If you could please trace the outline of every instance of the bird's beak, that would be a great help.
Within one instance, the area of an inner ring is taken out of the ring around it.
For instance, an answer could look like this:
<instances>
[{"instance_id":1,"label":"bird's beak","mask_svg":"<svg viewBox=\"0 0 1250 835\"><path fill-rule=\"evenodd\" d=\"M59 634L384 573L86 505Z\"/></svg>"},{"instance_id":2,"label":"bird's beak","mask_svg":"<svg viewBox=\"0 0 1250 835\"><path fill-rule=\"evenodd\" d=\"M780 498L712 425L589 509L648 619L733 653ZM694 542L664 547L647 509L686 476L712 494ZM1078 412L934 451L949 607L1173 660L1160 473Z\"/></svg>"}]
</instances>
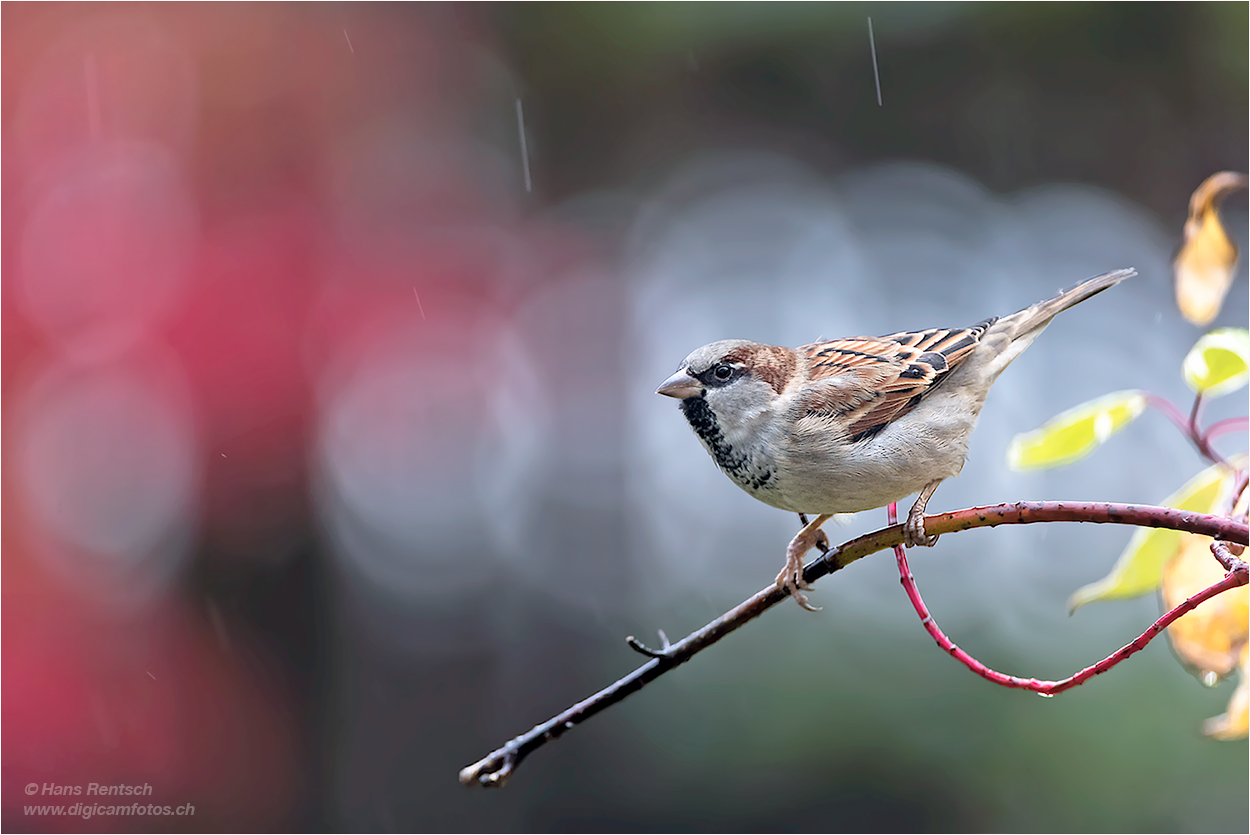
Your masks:
<instances>
[{"instance_id":1,"label":"bird's beak","mask_svg":"<svg viewBox=\"0 0 1250 835\"><path fill-rule=\"evenodd\" d=\"M702 393L703 385L684 370L680 370L662 383L655 393L679 399L684 399L696 396Z\"/></svg>"}]
</instances>

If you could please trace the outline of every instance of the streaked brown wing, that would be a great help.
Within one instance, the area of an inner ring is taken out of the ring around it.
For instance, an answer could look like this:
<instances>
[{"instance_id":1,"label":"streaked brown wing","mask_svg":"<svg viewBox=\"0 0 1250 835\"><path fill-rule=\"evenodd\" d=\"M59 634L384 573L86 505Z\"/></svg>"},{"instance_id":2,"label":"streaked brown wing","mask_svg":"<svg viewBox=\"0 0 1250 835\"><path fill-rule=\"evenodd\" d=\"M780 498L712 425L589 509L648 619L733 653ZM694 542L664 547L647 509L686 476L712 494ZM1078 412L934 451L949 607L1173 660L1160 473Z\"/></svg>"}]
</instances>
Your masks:
<instances>
[{"instance_id":1,"label":"streaked brown wing","mask_svg":"<svg viewBox=\"0 0 1250 835\"><path fill-rule=\"evenodd\" d=\"M877 338L857 337L816 343L799 348L809 358L812 382L828 384L814 387L805 404L807 414L837 416L844 418L851 441L869 437L910 410L971 354L994 319L989 319L970 328L929 330L894 334Z\"/></svg>"}]
</instances>

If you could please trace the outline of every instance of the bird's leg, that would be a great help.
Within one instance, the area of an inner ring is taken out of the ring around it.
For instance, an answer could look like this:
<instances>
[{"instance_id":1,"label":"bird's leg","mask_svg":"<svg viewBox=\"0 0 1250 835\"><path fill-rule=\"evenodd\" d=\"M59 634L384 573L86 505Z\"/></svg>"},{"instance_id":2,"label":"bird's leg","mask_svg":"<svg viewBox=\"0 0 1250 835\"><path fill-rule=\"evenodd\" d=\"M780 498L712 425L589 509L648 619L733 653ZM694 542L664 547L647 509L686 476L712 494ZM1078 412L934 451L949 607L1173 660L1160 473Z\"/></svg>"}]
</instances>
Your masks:
<instances>
[{"instance_id":1,"label":"bird's leg","mask_svg":"<svg viewBox=\"0 0 1250 835\"><path fill-rule=\"evenodd\" d=\"M817 531L817 537L814 545L823 554L827 553L829 549L829 542L826 533L821 529ZM801 524L805 527L808 523L807 515L803 513L798 514Z\"/></svg>"},{"instance_id":2,"label":"bird's leg","mask_svg":"<svg viewBox=\"0 0 1250 835\"><path fill-rule=\"evenodd\" d=\"M776 579L776 587L789 593L801 607L810 611L820 610L810 605L801 590L810 588L803 578L803 557L813 547L822 541L827 543L827 539L820 530L820 526L831 517L827 514L822 514L803 527L795 536L787 547L786 565Z\"/></svg>"},{"instance_id":3,"label":"bird's leg","mask_svg":"<svg viewBox=\"0 0 1250 835\"><path fill-rule=\"evenodd\" d=\"M904 545L908 547L921 546L932 546L937 542L938 536L927 536L924 525L924 515L927 503L939 485L942 480L938 479L927 484L921 491L908 516L903 528Z\"/></svg>"}]
</instances>

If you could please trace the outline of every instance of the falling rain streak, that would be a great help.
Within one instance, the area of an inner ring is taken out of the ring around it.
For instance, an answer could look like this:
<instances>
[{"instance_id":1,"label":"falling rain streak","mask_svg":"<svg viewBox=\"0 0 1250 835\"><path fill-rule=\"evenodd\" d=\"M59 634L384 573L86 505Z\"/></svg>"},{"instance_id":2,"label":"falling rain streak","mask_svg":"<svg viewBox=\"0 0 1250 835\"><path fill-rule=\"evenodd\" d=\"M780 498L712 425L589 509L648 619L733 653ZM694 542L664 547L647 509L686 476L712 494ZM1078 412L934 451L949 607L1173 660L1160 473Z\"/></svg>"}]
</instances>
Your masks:
<instances>
[{"instance_id":1,"label":"falling rain streak","mask_svg":"<svg viewBox=\"0 0 1250 835\"><path fill-rule=\"evenodd\" d=\"M525 185L527 193L532 191L532 185L525 131L522 103L519 97L516 100L516 109L521 150L524 171Z\"/></svg>"},{"instance_id":2,"label":"falling rain streak","mask_svg":"<svg viewBox=\"0 0 1250 835\"><path fill-rule=\"evenodd\" d=\"M872 58L878 105L882 107L881 89L879 75L877 58L875 48L875 39L873 30L871 17L867 17L870 42L870 46Z\"/></svg>"}]
</instances>

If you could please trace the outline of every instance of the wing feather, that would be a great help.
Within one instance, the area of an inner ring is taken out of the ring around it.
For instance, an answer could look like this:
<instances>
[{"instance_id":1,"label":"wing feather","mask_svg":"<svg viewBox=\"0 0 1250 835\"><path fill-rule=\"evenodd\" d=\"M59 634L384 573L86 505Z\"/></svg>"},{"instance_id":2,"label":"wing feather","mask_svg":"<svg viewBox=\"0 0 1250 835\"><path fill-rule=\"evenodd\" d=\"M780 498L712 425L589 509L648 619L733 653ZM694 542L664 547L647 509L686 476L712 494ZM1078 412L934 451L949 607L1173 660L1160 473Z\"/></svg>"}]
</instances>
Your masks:
<instances>
[{"instance_id":1,"label":"wing feather","mask_svg":"<svg viewBox=\"0 0 1250 835\"><path fill-rule=\"evenodd\" d=\"M994 320L990 319L969 328L928 330L893 334L881 337L856 337L815 343L798 349L808 357L811 388L802 405L807 415L838 419L852 441L870 437L890 423L906 414L970 356Z\"/></svg>"}]
</instances>

